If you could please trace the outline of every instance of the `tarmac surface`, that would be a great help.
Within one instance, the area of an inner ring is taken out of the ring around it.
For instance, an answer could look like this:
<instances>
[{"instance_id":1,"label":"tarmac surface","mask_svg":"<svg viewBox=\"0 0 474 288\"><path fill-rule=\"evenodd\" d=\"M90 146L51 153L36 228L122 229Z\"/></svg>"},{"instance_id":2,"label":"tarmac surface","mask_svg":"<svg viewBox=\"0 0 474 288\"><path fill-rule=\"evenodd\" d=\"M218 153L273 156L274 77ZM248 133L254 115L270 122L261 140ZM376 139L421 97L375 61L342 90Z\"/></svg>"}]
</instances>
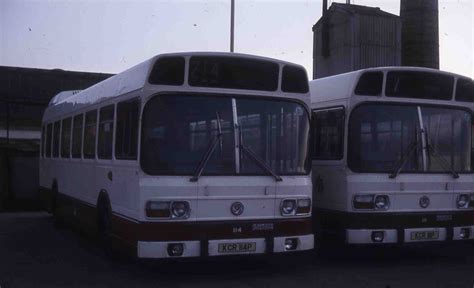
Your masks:
<instances>
[{"instance_id":1,"label":"tarmac surface","mask_svg":"<svg viewBox=\"0 0 474 288\"><path fill-rule=\"evenodd\" d=\"M35 211L34 213L0 213L0 288L31 287L169 287L177 288L186 287L280 287L288 288L311 287L375 287L379 288L420 287L453 287L474 288L474 245L465 243L455 243L438 246L376 248L358 248L336 247L326 248L318 254L300 254L288 256L229 258L213 258L202 261L167 262L153 261L138 262L128 259L111 260L104 256L95 241L81 235L72 229L59 230L54 228L51 215Z\"/></svg>"}]
</instances>

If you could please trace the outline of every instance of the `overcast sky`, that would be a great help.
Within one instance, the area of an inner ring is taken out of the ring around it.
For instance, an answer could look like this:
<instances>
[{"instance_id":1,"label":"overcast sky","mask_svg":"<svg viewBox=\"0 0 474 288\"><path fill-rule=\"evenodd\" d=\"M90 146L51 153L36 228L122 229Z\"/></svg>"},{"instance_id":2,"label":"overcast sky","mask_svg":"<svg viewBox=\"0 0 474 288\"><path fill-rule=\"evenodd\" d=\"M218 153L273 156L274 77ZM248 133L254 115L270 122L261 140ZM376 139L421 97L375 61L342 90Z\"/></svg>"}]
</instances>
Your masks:
<instances>
[{"instance_id":1,"label":"overcast sky","mask_svg":"<svg viewBox=\"0 0 474 288\"><path fill-rule=\"evenodd\" d=\"M0 65L41 68L57 68L68 70L117 73L157 54L167 52L190 51L229 51L230 0L194 1L107 1L103 0L45 1L0 0ZM235 51L272 57L294 62L305 66L312 76L312 26L321 16L321 0L296 1L292 0L280 1L275 0L265 1L236 0ZM440 63L443 70L474 77L474 18L474 0L440 0ZM351 0L356 4L378 7L393 14L399 14L399 0Z\"/></svg>"}]
</instances>

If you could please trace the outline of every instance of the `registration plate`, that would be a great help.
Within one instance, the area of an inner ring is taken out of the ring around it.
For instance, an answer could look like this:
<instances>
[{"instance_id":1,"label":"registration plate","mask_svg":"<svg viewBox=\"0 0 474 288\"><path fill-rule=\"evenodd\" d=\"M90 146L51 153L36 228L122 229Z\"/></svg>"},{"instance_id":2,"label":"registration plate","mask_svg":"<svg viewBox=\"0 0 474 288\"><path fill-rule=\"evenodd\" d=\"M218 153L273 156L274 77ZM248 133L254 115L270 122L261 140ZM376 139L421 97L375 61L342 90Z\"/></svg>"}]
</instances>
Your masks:
<instances>
[{"instance_id":1,"label":"registration plate","mask_svg":"<svg viewBox=\"0 0 474 288\"><path fill-rule=\"evenodd\" d=\"M240 243L220 243L218 246L218 252L221 253L236 253L251 252L255 252L256 250L256 242L244 242Z\"/></svg>"},{"instance_id":2,"label":"registration plate","mask_svg":"<svg viewBox=\"0 0 474 288\"><path fill-rule=\"evenodd\" d=\"M414 241L423 240L435 240L439 238L439 232L437 231L417 231L415 232L411 232L411 240L416 240Z\"/></svg>"}]
</instances>

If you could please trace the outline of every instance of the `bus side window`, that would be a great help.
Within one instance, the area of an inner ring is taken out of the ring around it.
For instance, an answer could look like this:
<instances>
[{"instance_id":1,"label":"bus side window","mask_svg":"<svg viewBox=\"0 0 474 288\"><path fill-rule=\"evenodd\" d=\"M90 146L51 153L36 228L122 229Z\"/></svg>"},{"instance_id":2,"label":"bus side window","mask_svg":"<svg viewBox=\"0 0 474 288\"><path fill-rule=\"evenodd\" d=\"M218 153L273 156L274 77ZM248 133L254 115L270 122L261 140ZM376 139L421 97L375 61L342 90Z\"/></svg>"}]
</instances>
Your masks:
<instances>
[{"instance_id":1,"label":"bus side window","mask_svg":"<svg viewBox=\"0 0 474 288\"><path fill-rule=\"evenodd\" d=\"M51 123L47 125L47 130L46 135L47 133L46 140L46 157L50 158L51 157L52 141L52 123Z\"/></svg>"},{"instance_id":2,"label":"bus side window","mask_svg":"<svg viewBox=\"0 0 474 288\"><path fill-rule=\"evenodd\" d=\"M71 155L72 153L72 158L81 158L81 154L83 130L83 114L81 114L75 116L73 122L73 129L72 144Z\"/></svg>"},{"instance_id":3,"label":"bus side window","mask_svg":"<svg viewBox=\"0 0 474 288\"><path fill-rule=\"evenodd\" d=\"M46 157L45 156L46 138L46 126L44 125L43 124L42 131L41 145L41 149L40 153L42 158Z\"/></svg>"},{"instance_id":4,"label":"bus side window","mask_svg":"<svg viewBox=\"0 0 474 288\"><path fill-rule=\"evenodd\" d=\"M84 143L83 152L84 158L95 158L95 145L96 141L97 121L97 110L93 110L86 113L85 117L84 138Z\"/></svg>"},{"instance_id":5,"label":"bus side window","mask_svg":"<svg viewBox=\"0 0 474 288\"><path fill-rule=\"evenodd\" d=\"M60 130L61 124L60 126L60 121L56 121L54 124L53 139L53 156L54 158L58 158L59 156L59 148L60 134Z\"/></svg>"},{"instance_id":6,"label":"bus side window","mask_svg":"<svg viewBox=\"0 0 474 288\"><path fill-rule=\"evenodd\" d=\"M115 105L110 105L100 109L99 122L99 127L98 150L98 158L103 159L112 159L113 135L114 117L115 109Z\"/></svg>"},{"instance_id":7,"label":"bus side window","mask_svg":"<svg viewBox=\"0 0 474 288\"><path fill-rule=\"evenodd\" d=\"M117 104L117 121L116 128L115 151L115 159L136 160L137 158L138 124L139 111L139 107L140 107L138 98L124 101Z\"/></svg>"},{"instance_id":8,"label":"bus side window","mask_svg":"<svg viewBox=\"0 0 474 288\"><path fill-rule=\"evenodd\" d=\"M314 139L313 154L313 159L318 160L339 160L343 158L344 126L345 113L344 108L338 108L334 109L313 111L313 135Z\"/></svg>"},{"instance_id":9,"label":"bus side window","mask_svg":"<svg viewBox=\"0 0 474 288\"><path fill-rule=\"evenodd\" d=\"M71 119L72 118L62 119L61 143L61 158L68 158L70 157L71 139Z\"/></svg>"}]
</instances>

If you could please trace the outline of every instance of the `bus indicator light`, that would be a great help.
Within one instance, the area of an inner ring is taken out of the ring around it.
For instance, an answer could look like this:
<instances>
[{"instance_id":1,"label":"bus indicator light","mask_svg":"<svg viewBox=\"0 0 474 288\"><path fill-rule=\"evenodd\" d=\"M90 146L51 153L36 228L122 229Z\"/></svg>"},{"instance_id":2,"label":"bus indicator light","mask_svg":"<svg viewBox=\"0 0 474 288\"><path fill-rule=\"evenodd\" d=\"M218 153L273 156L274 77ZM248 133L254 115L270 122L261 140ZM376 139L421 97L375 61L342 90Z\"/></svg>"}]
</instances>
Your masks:
<instances>
[{"instance_id":1,"label":"bus indicator light","mask_svg":"<svg viewBox=\"0 0 474 288\"><path fill-rule=\"evenodd\" d=\"M462 239L468 239L470 238L470 234L471 234L470 228L461 228L459 233L459 237Z\"/></svg>"},{"instance_id":2,"label":"bus indicator light","mask_svg":"<svg viewBox=\"0 0 474 288\"><path fill-rule=\"evenodd\" d=\"M146 205L146 213L147 217L160 218L170 218L171 214L170 213L170 202L166 201L167 202L161 201L148 201Z\"/></svg>"},{"instance_id":3,"label":"bus indicator light","mask_svg":"<svg viewBox=\"0 0 474 288\"><path fill-rule=\"evenodd\" d=\"M170 243L172 244L168 244L168 246L167 251L169 256L176 257L182 256L184 252L184 248L183 244L179 243Z\"/></svg>"},{"instance_id":4,"label":"bus indicator light","mask_svg":"<svg viewBox=\"0 0 474 288\"><path fill-rule=\"evenodd\" d=\"M384 238L384 231L373 231L371 235L372 241L375 242L383 242Z\"/></svg>"}]
</instances>

